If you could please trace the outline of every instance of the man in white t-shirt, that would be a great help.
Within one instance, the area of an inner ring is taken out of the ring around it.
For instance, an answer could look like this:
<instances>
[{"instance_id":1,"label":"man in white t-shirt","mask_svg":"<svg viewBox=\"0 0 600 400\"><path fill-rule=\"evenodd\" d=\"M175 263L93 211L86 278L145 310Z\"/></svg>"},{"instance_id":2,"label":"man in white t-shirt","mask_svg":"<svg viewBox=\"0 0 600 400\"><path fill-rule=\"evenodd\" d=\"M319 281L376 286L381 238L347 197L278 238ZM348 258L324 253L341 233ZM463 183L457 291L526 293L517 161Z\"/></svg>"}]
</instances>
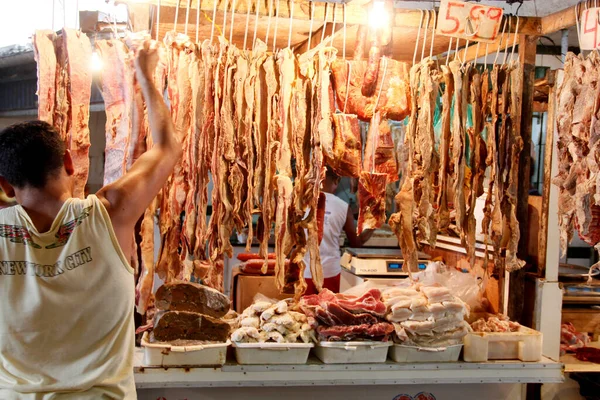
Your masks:
<instances>
[{"instance_id":1,"label":"man in white t-shirt","mask_svg":"<svg viewBox=\"0 0 600 400\"><path fill-rule=\"evenodd\" d=\"M335 292L339 292L341 268L340 262L341 258L340 241L340 236L343 229L351 247L362 247L367 240L373 235L373 229L366 229L359 235L356 234L356 223L347 203L333 194L337 189L340 179L332 170L328 168L322 190L326 196L323 232L323 237L320 246L320 255L324 279L323 287ZM305 276L307 287L305 294L316 294L316 289L311 278L310 268L305 268Z\"/></svg>"}]
</instances>

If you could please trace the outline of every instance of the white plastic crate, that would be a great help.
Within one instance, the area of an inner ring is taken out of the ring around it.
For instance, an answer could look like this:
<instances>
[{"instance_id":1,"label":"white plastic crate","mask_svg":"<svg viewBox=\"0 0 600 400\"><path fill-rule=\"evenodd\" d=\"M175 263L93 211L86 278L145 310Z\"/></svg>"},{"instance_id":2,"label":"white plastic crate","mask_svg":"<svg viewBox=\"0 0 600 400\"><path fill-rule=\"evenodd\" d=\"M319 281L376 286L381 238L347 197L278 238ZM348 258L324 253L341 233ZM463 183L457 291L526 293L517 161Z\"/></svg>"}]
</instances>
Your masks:
<instances>
[{"instance_id":1,"label":"white plastic crate","mask_svg":"<svg viewBox=\"0 0 600 400\"><path fill-rule=\"evenodd\" d=\"M240 343L234 342L233 345L238 364L261 364L266 365L289 364L306 364L310 351L314 346L312 343Z\"/></svg>"},{"instance_id":2,"label":"white plastic crate","mask_svg":"<svg viewBox=\"0 0 600 400\"><path fill-rule=\"evenodd\" d=\"M146 331L142 338L141 344L144 348L144 366L221 366L226 363L227 347L232 343L228 340L226 343L207 344L187 346L174 346L162 343L150 343L148 340L148 334Z\"/></svg>"},{"instance_id":3,"label":"white plastic crate","mask_svg":"<svg viewBox=\"0 0 600 400\"><path fill-rule=\"evenodd\" d=\"M458 361L463 346L463 344L439 348L425 348L395 344L390 349L389 353L392 360L396 362L409 363L426 363L430 362L434 363L443 362L454 362Z\"/></svg>"},{"instance_id":4,"label":"white plastic crate","mask_svg":"<svg viewBox=\"0 0 600 400\"><path fill-rule=\"evenodd\" d=\"M542 346L543 338L542 333L526 327L521 326L518 332L490 333L470 332L464 338L464 361L471 362L485 362L489 360L520 360L526 362L533 362L542 360Z\"/></svg>"},{"instance_id":5,"label":"white plastic crate","mask_svg":"<svg viewBox=\"0 0 600 400\"><path fill-rule=\"evenodd\" d=\"M394 343L390 342L363 341L347 342L329 342L323 341L316 344L314 351L317 357L325 364L342 364L365 363L382 363L386 361L389 347Z\"/></svg>"}]
</instances>

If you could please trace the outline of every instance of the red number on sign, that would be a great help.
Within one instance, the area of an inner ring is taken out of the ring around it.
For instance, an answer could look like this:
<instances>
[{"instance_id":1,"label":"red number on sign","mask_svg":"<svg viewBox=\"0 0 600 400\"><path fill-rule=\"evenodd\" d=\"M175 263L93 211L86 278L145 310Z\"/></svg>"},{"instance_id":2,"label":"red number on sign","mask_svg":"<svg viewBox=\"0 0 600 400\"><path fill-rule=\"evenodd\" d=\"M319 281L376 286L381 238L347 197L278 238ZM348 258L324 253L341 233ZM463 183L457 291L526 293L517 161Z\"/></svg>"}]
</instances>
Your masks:
<instances>
[{"instance_id":1,"label":"red number on sign","mask_svg":"<svg viewBox=\"0 0 600 400\"><path fill-rule=\"evenodd\" d=\"M584 29L583 31L584 35L589 33L593 33L593 48L599 47L598 46L597 37L598 23L597 19L594 14L591 14L592 18L591 19L590 16L590 10L585 10L584 25ZM592 28L588 29L588 22L590 22L590 18L591 20L591 24Z\"/></svg>"},{"instance_id":2,"label":"red number on sign","mask_svg":"<svg viewBox=\"0 0 600 400\"><path fill-rule=\"evenodd\" d=\"M449 2L448 5L446 15L445 17L447 21L453 21L455 25L454 28L447 30L442 30L440 31L444 34L452 34L457 32L460 26L460 22L458 18L456 17L451 16L451 8L454 7L460 8L464 8L465 5L462 3L455 3Z\"/></svg>"},{"instance_id":3,"label":"red number on sign","mask_svg":"<svg viewBox=\"0 0 600 400\"><path fill-rule=\"evenodd\" d=\"M487 17L491 20L496 20L496 21L500 20L501 17L503 13L502 9L498 8L490 8L487 13Z\"/></svg>"}]
</instances>

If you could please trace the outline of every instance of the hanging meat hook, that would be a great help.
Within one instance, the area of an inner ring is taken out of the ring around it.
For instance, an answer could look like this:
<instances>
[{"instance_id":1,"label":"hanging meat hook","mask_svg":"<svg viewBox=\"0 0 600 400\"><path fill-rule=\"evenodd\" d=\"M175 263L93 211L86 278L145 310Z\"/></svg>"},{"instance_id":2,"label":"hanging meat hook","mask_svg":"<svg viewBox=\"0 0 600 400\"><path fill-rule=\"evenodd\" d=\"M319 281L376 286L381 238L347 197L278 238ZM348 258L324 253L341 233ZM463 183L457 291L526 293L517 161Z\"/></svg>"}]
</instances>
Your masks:
<instances>
[{"instance_id":1,"label":"hanging meat hook","mask_svg":"<svg viewBox=\"0 0 600 400\"><path fill-rule=\"evenodd\" d=\"M273 39L273 52L275 52L276 48L276 41L278 28L279 16L280 4L280 0L277 0L276 10L275 21L275 25Z\"/></svg>"},{"instance_id":2,"label":"hanging meat hook","mask_svg":"<svg viewBox=\"0 0 600 400\"><path fill-rule=\"evenodd\" d=\"M260 4L260 0L257 0L256 2L255 19L252 48L254 51L254 49L256 45L258 25L259 14Z\"/></svg>"}]
</instances>

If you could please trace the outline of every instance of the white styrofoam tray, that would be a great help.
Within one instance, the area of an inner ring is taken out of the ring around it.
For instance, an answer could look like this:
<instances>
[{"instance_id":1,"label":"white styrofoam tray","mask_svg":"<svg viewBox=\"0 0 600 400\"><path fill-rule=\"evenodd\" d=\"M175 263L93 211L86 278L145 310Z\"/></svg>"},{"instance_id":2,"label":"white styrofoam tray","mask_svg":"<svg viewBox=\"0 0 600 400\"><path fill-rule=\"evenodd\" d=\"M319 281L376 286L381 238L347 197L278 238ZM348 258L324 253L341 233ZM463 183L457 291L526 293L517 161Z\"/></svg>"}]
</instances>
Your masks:
<instances>
[{"instance_id":1,"label":"white styrofoam tray","mask_svg":"<svg viewBox=\"0 0 600 400\"><path fill-rule=\"evenodd\" d=\"M389 347L394 343L390 342L364 341L337 342L333 342L321 341L316 344L314 351L317 357L325 364L340 364L363 363L382 363L386 361Z\"/></svg>"},{"instance_id":2,"label":"white styrofoam tray","mask_svg":"<svg viewBox=\"0 0 600 400\"><path fill-rule=\"evenodd\" d=\"M463 346L462 344L438 348L426 348L394 344L390 349L389 354L391 359L396 362L419 363L436 362L454 362L458 361Z\"/></svg>"},{"instance_id":3,"label":"white styrofoam tray","mask_svg":"<svg viewBox=\"0 0 600 400\"><path fill-rule=\"evenodd\" d=\"M236 359L239 364L261 364L265 365L296 364L306 364L310 351L314 346L312 343L242 343L234 342L233 346L235 350Z\"/></svg>"},{"instance_id":4,"label":"white styrofoam tray","mask_svg":"<svg viewBox=\"0 0 600 400\"><path fill-rule=\"evenodd\" d=\"M227 348L231 343L229 340L224 343L194 345L188 346L174 346L162 343L150 343L148 340L148 332L145 332L140 343L144 349L144 366L213 366L222 365L226 363Z\"/></svg>"},{"instance_id":5,"label":"white styrofoam tray","mask_svg":"<svg viewBox=\"0 0 600 400\"><path fill-rule=\"evenodd\" d=\"M468 333L464 338L464 361L471 362L485 362L489 360L520 360L526 362L533 362L542 360L542 347L543 337L542 333L526 327L521 326L518 332L489 333L473 332Z\"/></svg>"}]
</instances>

